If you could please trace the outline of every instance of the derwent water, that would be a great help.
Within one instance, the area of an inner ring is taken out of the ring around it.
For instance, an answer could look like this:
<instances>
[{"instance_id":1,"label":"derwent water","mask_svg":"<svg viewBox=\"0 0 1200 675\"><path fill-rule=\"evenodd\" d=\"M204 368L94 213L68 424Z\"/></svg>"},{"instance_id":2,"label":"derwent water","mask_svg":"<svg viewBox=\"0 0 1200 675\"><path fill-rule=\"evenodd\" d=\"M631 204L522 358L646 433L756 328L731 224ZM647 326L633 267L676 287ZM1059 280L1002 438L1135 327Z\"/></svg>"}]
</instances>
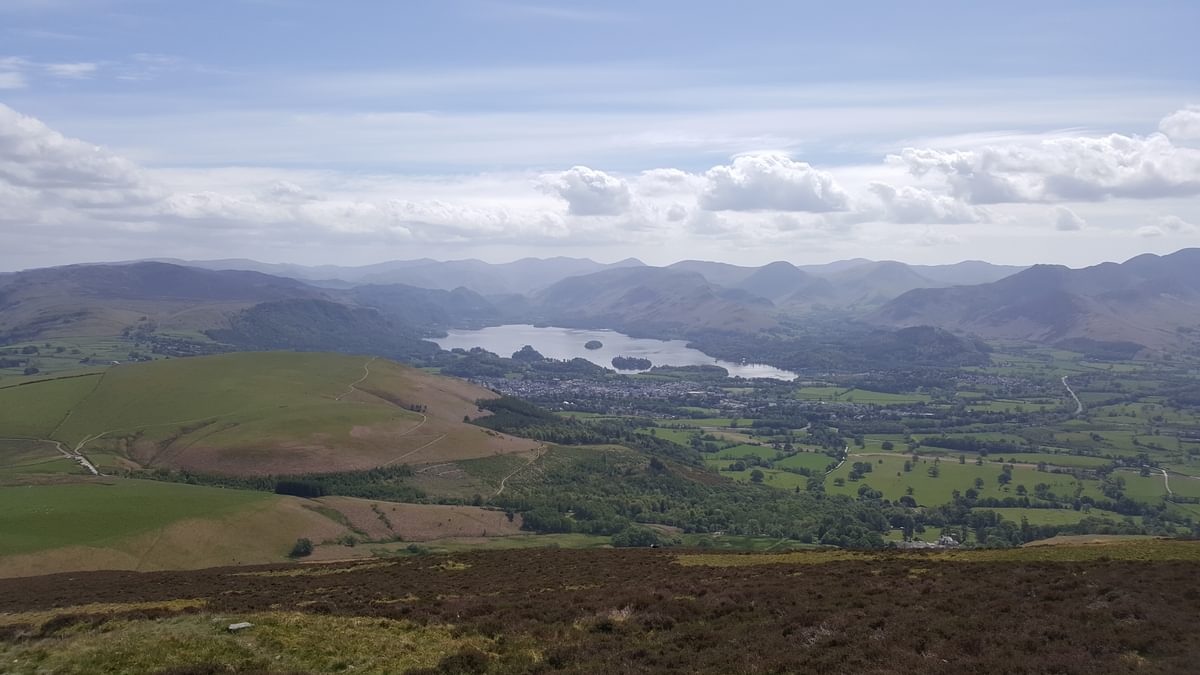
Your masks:
<instances>
[{"instance_id":1,"label":"derwent water","mask_svg":"<svg viewBox=\"0 0 1200 675\"><path fill-rule=\"evenodd\" d=\"M634 338L612 330L592 330L512 324L473 330L450 330L447 337L431 339L444 349L479 347L506 357L528 344L547 358L564 359L582 358L607 368L613 368L611 361L616 355L649 359L654 366L718 365L726 369L735 377L793 380L797 377L796 373L762 364L741 364L723 361L690 347L684 341ZM585 349L585 343L591 340L599 340L603 346L594 350Z\"/></svg>"}]
</instances>

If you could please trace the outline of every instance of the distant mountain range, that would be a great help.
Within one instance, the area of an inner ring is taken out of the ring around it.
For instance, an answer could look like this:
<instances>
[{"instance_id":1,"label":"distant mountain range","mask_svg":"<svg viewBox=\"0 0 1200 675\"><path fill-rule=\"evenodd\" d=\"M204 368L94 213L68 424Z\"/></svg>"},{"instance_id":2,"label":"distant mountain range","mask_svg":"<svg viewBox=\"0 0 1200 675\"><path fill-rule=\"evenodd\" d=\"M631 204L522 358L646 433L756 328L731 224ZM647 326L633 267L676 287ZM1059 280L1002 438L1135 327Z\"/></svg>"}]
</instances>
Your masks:
<instances>
[{"instance_id":1,"label":"distant mountain range","mask_svg":"<svg viewBox=\"0 0 1200 675\"><path fill-rule=\"evenodd\" d=\"M373 349L398 357L429 352L433 344L420 340L446 329L523 322L574 327L609 328L640 336L689 338L717 333L785 337L812 314L893 328L932 326L966 335L1102 348L1124 353L1191 346L1200 334L1200 249L1188 249L1166 256L1146 255L1078 270L1044 264L1025 269L970 262L941 266L914 266L892 261L847 260L820 266L797 266L781 261L755 268L694 260L656 268L631 259L608 265L577 258L528 259L497 265L477 261L399 261L362 267L272 265L243 260L189 262L185 265L159 261L76 265L0 275L0 343L66 335L113 335L150 326L159 331L203 332L235 345Z\"/></svg>"},{"instance_id":2,"label":"distant mountain range","mask_svg":"<svg viewBox=\"0 0 1200 675\"><path fill-rule=\"evenodd\" d=\"M244 270L302 280L319 286L344 287L367 284L402 284L424 288L448 290L464 287L484 295L529 294L542 290L564 279L612 269L650 267L633 257L608 265L583 258L557 257L548 259L530 258L495 264L473 259L446 261L423 259L386 262L363 266L311 266L263 263L246 259L191 261L176 259L157 259L153 261L212 270ZM673 270L698 273L715 286L741 287L759 272L790 268L818 278L868 276L877 267L912 270L912 288L992 282L1026 268L972 261L940 266L915 266L897 262L855 259L820 265L795 266L782 260L758 268L703 261L683 261L666 267Z\"/></svg>"},{"instance_id":3,"label":"distant mountain range","mask_svg":"<svg viewBox=\"0 0 1200 675\"><path fill-rule=\"evenodd\" d=\"M991 338L1006 338L1055 343L1064 341L1125 342L1153 348L1167 348L1196 343L1200 333L1200 249L1185 249L1166 256L1142 255L1121 263L1108 263L1080 269L1051 265L1038 265L993 283L949 288L929 288L912 290L887 303L871 316L875 322L896 326L932 325Z\"/></svg>"}]
</instances>

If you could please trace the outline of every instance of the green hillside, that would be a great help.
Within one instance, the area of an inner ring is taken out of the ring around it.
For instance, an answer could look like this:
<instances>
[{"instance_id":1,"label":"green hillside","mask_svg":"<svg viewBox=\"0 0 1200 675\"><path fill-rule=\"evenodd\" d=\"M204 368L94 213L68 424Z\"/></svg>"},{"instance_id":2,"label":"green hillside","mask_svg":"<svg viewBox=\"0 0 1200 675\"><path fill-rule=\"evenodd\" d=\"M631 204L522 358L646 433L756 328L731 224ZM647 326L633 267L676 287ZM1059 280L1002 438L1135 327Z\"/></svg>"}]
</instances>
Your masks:
<instances>
[{"instance_id":1,"label":"green hillside","mask_svg":"<svg viewBox=\"0 0 1200 675\"><path fill-rule=\"evenodd\" d=\"M113 468L177 468L231 474L296 473L368 468L402 460L412 464L475 454L488 455L531 447L463 423L464 416L478 415L474 401L492 396L487 390L380 359L336 354L265 352L165 360L113 367L102 373L73 378L51 379L0 389L0 438L42 439L59 442Z\"/></svg>"}]
</instances>

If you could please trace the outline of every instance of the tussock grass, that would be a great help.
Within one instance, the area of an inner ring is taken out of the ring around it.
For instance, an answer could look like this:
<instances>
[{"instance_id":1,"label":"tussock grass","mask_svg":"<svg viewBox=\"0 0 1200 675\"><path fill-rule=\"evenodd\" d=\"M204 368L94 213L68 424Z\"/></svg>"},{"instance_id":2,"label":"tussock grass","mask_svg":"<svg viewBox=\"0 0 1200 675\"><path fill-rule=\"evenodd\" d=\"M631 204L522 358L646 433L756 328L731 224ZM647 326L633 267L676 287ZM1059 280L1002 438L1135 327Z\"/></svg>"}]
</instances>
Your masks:
<instances>
[{"instance_id":1,"label":"tussock grass","mask_svg":"<svg viewBox=\"0 0 1200 675\"><path fill-rule=\"evenodd\" d=\"M442 660L467 650L486 660L491 641L484 637L457 635L450 625L424 625L382 618L328 616L287 612L274 612L234 616L194 614L159 620L114 620L104 625L104 629L13 643L0 643L0 662L7 673L121 674L156 673L164 670L193 668L198 672L321 672L396 673L437 666ZM249 621L255 626L233 635L225 628L234 621Z\"/></svg>"}]
</instances>

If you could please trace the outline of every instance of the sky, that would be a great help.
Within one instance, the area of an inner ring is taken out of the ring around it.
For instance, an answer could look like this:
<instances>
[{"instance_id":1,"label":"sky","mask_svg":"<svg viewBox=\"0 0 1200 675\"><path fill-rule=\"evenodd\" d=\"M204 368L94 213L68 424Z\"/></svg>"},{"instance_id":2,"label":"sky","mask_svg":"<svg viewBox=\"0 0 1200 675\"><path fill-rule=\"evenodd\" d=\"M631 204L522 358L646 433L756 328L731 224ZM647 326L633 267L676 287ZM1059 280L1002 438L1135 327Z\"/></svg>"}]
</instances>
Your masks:
<instances>
[{"instance_id":1,"label":"sky","mask_svg":"<svg viewBox=\"0 0 1200 675\"><path fill-rule=\"evenodd\" d=\"M167 257L349 265L425 257L503 262L525 257L578 256L609 262L633 256L654 265L695 258L756 265L780 259L806 265L856 257L933 264L979 259L1008 264L1057 263L1080 266L1200 245L1200 2L753 2L606 2L209 0L0 0L0 271L90 261Z\"/></svg>"}]
</instances>

